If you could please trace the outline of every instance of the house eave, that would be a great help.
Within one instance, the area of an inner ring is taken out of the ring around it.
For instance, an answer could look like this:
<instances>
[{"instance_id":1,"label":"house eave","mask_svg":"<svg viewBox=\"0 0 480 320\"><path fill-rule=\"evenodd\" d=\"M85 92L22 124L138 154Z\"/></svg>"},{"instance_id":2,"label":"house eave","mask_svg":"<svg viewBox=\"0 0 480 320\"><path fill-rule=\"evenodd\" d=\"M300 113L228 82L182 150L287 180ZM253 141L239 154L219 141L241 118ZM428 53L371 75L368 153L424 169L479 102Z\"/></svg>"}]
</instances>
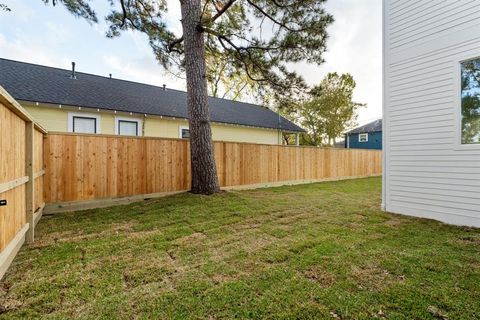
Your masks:
<instances>
[{"instance_id":1,"label":"house eave","mask_svg":"<svg viewBox=\"0 0 480 320\"><path fill-rule=\"evenodd\" d=\"M120 111L109 108L88 106L83 105L63 104L52 102L39 100L35 101L25 99L17 98L20 103L31 104L32 106L39 107L57 108L61 107L70 110L84 110L92 112L104 112L102 113L112 112L117 115L126 115L144 117L152 117L169 120L181 120L188 121L188 118L184 117L175 116L167 115L163 115L148 113L141 113L134 111ZM298 131L289 129L278 128L263 126L255 126L244 124L225 122L212 120L211 123L213 124L229 126L241 127L250 128L279 131L287 133L296 133L307 132L301 128Z\"/></svg>"}]
</instances>

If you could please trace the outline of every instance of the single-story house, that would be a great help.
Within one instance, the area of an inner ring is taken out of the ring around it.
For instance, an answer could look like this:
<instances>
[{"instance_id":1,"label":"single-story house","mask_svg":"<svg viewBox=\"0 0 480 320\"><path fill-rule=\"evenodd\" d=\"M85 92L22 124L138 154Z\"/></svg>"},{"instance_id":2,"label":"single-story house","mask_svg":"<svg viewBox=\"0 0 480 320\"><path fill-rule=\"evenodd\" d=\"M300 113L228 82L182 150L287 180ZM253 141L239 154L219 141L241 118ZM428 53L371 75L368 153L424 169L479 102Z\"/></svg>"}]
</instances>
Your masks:
<instances>
[{"instance_id":1,"label":"single-story house","mask_svg":"<svg viewBox=\"0 0 480 320\"><path fill-rule=\"evenodd\" d=\"M379 119L362 126L361 126L350 131L345 134L345 148L368 149L373 149L382 150L382 119Z\"/></svg>"},{"instance_id":2,"label":"single-story house","mask_svg":"<svg viewBox=\"0 0 480 320\"><path fill-rule=\"evenodd\" d=\"M186 92L134 82L84 73L76 72L74 62L71 70L50 67L4 59L0 59L0 84L43 126L50 132L66 132L174 138L188 138L189 134L186 100ZM269 109L258 105L210 97L209 101L212 125L213 140L270 144L283 144L282 134L289 133L298 135L303 129Z\"/></svg>"},{"instance_id":3,"label":"single-story house","mask_svg":"<svg viewBox=\"0 0 480 320\"><path fill-rule=\"evenodd\" d=\"M480 227L480 31L480 0L468 1L434 1L384 0L384 113L384 156L383 207L391 212L429 218L453 224Z\"/></svg>"}]
</instances>

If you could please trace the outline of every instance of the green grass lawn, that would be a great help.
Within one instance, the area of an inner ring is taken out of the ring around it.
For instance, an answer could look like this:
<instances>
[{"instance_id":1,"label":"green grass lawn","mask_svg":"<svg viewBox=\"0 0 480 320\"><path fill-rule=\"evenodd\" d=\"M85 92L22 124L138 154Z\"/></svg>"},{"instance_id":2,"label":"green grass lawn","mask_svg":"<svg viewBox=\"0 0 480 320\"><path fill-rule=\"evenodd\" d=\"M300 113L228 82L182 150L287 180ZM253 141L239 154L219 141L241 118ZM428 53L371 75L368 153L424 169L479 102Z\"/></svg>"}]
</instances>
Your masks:
<instances>
[{"instance_id":1,"label":"green grass lawn","mask_svg":"<svg viewBox=\"0 0 480 320\"><path fill-rule=\"evenodd\" d=\"M292 319L368 319L372 318L405 319L480 319L480 230L448 226L437 222L383 213L380 209L381 195L381 178L364 179L226 193L208 197L184 194L122 206L43 217L39 224L36 243L23 247L0 286L0 318L92 318L229 319L233 318Z\"/></svg>"}]
</instances>

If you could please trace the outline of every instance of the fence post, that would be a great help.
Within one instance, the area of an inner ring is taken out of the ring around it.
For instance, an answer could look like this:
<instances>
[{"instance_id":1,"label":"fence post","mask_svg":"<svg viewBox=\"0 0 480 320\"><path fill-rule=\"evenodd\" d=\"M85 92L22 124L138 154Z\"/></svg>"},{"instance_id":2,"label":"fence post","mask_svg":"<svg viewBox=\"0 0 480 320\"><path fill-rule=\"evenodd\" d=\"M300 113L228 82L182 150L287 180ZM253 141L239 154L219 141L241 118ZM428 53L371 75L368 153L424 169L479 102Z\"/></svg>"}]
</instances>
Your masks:
<instances>
[{"instance_id":1,"label":"fence post","mask_svg":"<svg viewBox=\"0 0 480 320\"><path fill-rule=\"evenodd\" d=\"M25 137L26 141L25 160L25 172L29 179L25 186L26 215L26 222L30 225L26 235L26 242L30 243L34 241L34 230L35 226L34 219L34 157L34 122L26 122L26 132Z\"/></svg>"}]
</instances>

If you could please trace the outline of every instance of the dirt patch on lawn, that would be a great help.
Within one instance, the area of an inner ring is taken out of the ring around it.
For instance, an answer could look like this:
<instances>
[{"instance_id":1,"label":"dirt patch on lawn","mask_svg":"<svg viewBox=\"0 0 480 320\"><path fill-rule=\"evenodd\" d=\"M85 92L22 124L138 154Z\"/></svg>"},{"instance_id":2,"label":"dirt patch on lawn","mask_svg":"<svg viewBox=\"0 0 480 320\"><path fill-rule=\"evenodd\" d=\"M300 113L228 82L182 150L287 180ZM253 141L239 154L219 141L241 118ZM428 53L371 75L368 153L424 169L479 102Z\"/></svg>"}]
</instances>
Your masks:
<instances>
[{"instance_id":1,"label":"dirt patch on lawn","mask_svg":"<svg viewBox=\"0 0 480 320\"><path fill-rule=\"evenodd\" d=\"M6 299L2 298L0 298L0 315L4 313L9 312L15 310L19 308L23 305L21 301L15 299L11 299L7 298Z\"/></svg>"},{"instance_id":2,"label":"dirt patch on lawn","mask_svg":"<svg viewBox=\"0 0 480 320\"><path fill-rule=\"evenodd\" d=\"M209 251L211 258L215 261L224 261L228 260L232 257L237 255L243 252L252 255L257 252L265 248L274 242L275 238L266 234L260 234L256 236L240 237L236 237L227 243L223 243L222 245L216 245L216 243L212 243L210 246Z\"/></svg>"},{"instance_id":3,"label":"dirt patch on lawn","mask_svg":"<svg viewBox=\"0 0 480 320\"><path fill-rule=\"evenodd\" d=\"M238 275L236 276L227 275L223 274L215 274L210 277L211 281L216 285L221 284L227 282L233 281L238 279L239 277Z\"/></svg>"},{"instance_id":4,"label":"dirt patch on lawn","mask_svg":"<svg viewBox=\"0 0 480 320\"><path fill-rule=\"evenodd\" d=\"M74 242L80 242L91 239L102 238L106 236L116 235L114 234L130 233L134 232L133 227L138 223L130 221L129 222L117 223L106 226L105 230L101 232L96 232L84 234L83 230L75 231L56 232L48 233L43 234L35 240L35 241L30 247L36 249L53 245L57 243Z\"/></svg>"},{"instance_id":5,"label":"dirt patch on lawn","mask_svg":"<svg viewBox=\"0 0 480 320\"><path fill-rule=\"evenodd\" d=\"M394 227L399 227L399 226L404 224L404 221L392 219L388 220L383 223L387 226L392 227L396 228Z\"/></svg>"},{"instance_id":6,"label":"dirt patch on lawn","mask_svg":"<svg viewBox=\"0 0 480 320\"><path fill-rule=\"evenodd\" d=\"M381 291L386 288L394 284L402 282L405 279L404 276L397 276L391 273L387 270L383 268L379 265L375 263L372 263L364 265L358 266L354 265L351 267L351 271L350 276L360 288L366 288Z\"/></svg>"},{"instance_id":7,"label":"dirt patch on lawn","mask_svg":"<svg viewBox=\"0 0 480 320\"><path fill-rule=\"evenodd\" d=\"M19 300L8 297L8 294L10 289L10 285L4 282L0 282L0 315L7 312L18 309L21 305L22 307L22 302Z\"/></svg>"},{"instance_id":8,"label":"dirt patch on lawn","mask_svg":"<svg viewBox=\"0 0 480 320\"><path fill-rule=\"evenodd\" d=\"M307 209L302 211L298 213L296 212L292 212L289 214L290 213L286 211L284 216L278 218L276 222L281 225L292 225L296 223L311 219L311 218L315 216L315 212L312 212L311 207Z\"/></svg>"},{"instance_id":9,"label":"dirt patch on lawn","mask_svg":"<svg viewBox=\"0 0 480 320\"><path fill-rule=\"evenodd\" d=\"M326 288L330 287L335 283L336 279L335 275L325 270L320 267L313 267L303 272L303 276L307 278L307 279L311 281L319 284L322 288Z\"/></svg>"},{"instance_id":10,"label":"dirt patch on lawn","mask_svg":"<svg viewBox=\"0 0 480 320\"><path fill-rule=\"evenodd\" d=\"M351 222L346 225L349 229L356 230L363 229L365 227L364 224L355 222Z\"/></svg>"},{"instance_id":11,"label":"dirt patch on lawn","mask_svg":"<svg viewBox=\"0 0 480 320\"><path fill-rule=\"evenodd\" d=\"M460 236L457 241L463 244L472 245L480 245L480 232L479 234L469 235L464 236Z\"/></svg>"},{"instance_id":12,"label":"dirt patch on lawn","mask_svg":"<svg viewBox=\"0 0 480 320\"><path fill-rule=\"evenodd\" d=\"M207 239L207 235L204 233L199 232L195 232L195 233L185 236L178 238L172 241L172 244L181 246L188 245L197 244L203 242Z\"/></svg>"}]
</instances>

